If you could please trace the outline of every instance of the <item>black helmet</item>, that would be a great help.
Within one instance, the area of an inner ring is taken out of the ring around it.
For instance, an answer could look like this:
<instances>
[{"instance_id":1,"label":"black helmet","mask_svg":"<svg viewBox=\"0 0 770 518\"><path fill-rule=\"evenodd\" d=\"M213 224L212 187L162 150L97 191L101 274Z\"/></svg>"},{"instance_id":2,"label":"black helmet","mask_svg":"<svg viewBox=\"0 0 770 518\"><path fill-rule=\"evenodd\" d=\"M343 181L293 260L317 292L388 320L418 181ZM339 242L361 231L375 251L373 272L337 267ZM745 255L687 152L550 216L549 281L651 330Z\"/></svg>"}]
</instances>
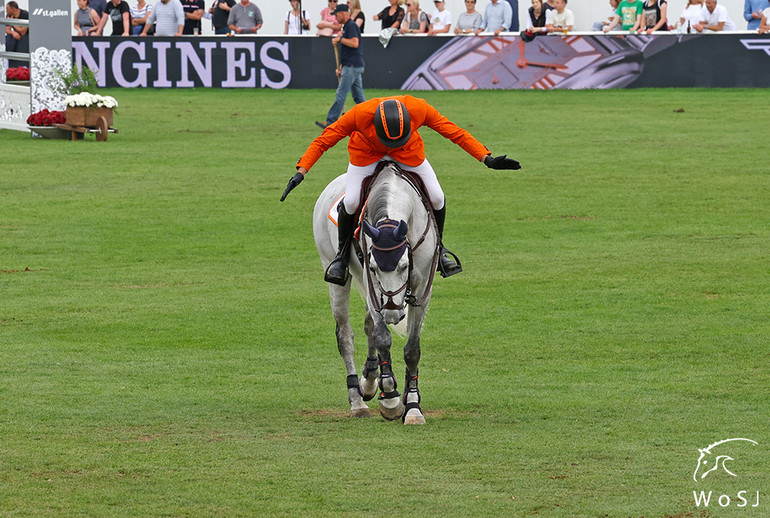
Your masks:
<instances>
[{"instance_id":1,"label":"black helmet","mask_svg":"<svg viewBox=\"0 0 770 518\"><path fill-rule=\"evenodd\" d=\"M398 148L404 146L411 136L411 126L409 113L403 103L394 99L389 99L380 103L375 113L374 120L374 124L378 138L383 145L390 148Z\"/></svg>"}]
</instances>

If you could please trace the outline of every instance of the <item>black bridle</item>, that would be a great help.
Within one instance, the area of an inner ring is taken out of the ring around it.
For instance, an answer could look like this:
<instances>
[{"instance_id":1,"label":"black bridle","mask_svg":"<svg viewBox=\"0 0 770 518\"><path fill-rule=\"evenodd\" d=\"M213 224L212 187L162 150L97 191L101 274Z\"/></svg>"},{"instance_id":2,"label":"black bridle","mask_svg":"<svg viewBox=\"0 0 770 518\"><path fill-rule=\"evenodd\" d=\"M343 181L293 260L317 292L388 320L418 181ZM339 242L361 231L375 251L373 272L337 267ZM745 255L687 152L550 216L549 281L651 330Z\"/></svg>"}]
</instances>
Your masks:
<instances>
[{"instance_id":1,"label":"black bridle","mask_svg":"<svg viewBox=\"0 0 770 518\"><path fill-rule=\"evenodd\" d=\"M440 240L437 239L429 279L424 292L419 299L413 295L411 288L413 265L413 251L418 249L423 243L432 228L437 229L433 212L424 197L420 196L428 215L427 225L414 247L405 238L408 260L408 267L407 278L401 287L393 291L385 290L375 275L373 279L370 267L371 251L367 249L365 234L361 236L362 245L361 246L367 280L372 307L377 313L385 309L390 310L402 310L407 304L411 306L421 306L426 300L430 294L440 254ZM419 190L406 175L397 170L396 174L403 179L420 194ZM394 297L405 291L404 303L400 306L394 301ZM374 279L379 289L379 297L375 297L375 286ZM387 296L387 301L383 300Z\"/></svg>"}]
</instances>

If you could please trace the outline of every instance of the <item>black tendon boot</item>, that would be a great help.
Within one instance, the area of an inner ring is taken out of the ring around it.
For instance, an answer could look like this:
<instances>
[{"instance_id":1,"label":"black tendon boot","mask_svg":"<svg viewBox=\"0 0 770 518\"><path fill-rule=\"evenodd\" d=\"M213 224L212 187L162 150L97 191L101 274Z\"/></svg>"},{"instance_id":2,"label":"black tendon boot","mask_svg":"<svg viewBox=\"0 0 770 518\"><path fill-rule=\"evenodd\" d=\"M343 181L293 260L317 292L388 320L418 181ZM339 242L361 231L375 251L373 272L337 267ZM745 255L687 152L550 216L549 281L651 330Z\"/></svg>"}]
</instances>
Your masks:
<instances>
[{"instance_id":1,"label":"black tendon boot","mask_svg":"<svg viewBox=\"0 0 770 518\"><path fill-rule=\"evenodd\" d=\"M338 211L338 233L339 247L337 255L328 266L325 273L325 281L331 283L343 286L346 284L348 275L348 257L354 229L354 216L350 215L345 211L344 204L340 203Z\"/></svg>"},{"instance_id":2,"label":"black tendon boot","mask_svg":"<svg viewBox=\"0 0 770 518\"><path fill-rule=\"evenodd\" d=\"M440 250L440 254L437 271L441 273L442 277L447 277L462 272L462 267L458 257L453 253L443 246L443 232L446 213L446 203L443 208L433 211L437 224L439 236L439 240L441 241Z\"/></svg>"}]
</instances>

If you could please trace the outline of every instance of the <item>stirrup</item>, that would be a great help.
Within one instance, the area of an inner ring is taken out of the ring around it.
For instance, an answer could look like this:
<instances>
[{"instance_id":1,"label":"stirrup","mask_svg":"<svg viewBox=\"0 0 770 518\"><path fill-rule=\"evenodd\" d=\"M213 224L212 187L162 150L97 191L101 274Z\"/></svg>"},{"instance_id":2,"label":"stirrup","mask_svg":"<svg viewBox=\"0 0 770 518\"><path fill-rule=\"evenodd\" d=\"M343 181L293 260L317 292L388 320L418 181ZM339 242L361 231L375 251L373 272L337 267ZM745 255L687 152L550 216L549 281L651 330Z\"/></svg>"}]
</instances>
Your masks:
<instances>
[{"instance_id":1,"label":"stirrup","mask_svg":"<svg viewBox=\"0 0 770 518\"><path fill-rule=\"evenodd\" d=\"M344 286L347 284L348 278L348 266L342 256L336 256L328 266L325 272L324 280L329 283ZM341 262L343 266L343 271L332 272L333 267L335 271Z\"/></svg>"},{"instance_id":2,"label":"stirrup","mask_svg":"<svg viewBox=\"0 0 770 518\"><path fill-rule=\"evenodd\" d=\"M439 256L438 266L437 269L444 278L454 275L463 271L460 260L453 252L442 246ZM447 254L451 256L454 260L450 259Z\"/></svg>"}]
</instances>

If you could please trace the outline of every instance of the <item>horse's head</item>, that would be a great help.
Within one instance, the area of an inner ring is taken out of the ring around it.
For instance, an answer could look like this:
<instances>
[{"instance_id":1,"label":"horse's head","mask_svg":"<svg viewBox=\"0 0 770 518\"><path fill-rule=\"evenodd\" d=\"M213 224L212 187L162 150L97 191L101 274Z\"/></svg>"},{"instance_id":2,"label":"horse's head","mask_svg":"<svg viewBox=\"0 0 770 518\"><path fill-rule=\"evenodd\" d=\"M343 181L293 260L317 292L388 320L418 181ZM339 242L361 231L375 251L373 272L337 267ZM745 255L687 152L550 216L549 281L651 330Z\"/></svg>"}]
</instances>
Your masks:
<instances>
[{"instance_id":1,"label":"horse's head","mask_svg":"<svg viewBox=\"0 0 770 518\"><path fill-rule=\"evenodd\" d=\"M743 438L735 438L716 442L703 449L699 449L699 456L695 472L694 471L693 478L696 482L700 479L704 479L708 475L721 467L725 472L734 477L737 476L729 470L726 465L727 461L735 460L727 455L716 455L712 454L711 449L716 446L729 442L736 441L746 441L757 445L755 441Z\"/></svg>"},{"instance_id":2,"label":"horse's head","mask_svg":"<svg viewBox=\"0 0 770 518\"><path fill-rule=\"evenodd\" d=\"M365 219L362 224L364 232L371 240L371 257L368 274L372 280L370 286L375 292L371 294L372 298L379 303L379 311L387 323L396 324L404 318L405 314L404 310L409 293L410 261L409 254L405 253L409 247L406 237L408 230L407 223L402 220L398 222L384 218L373 227Z\"/></svg>"}]
</instances>

